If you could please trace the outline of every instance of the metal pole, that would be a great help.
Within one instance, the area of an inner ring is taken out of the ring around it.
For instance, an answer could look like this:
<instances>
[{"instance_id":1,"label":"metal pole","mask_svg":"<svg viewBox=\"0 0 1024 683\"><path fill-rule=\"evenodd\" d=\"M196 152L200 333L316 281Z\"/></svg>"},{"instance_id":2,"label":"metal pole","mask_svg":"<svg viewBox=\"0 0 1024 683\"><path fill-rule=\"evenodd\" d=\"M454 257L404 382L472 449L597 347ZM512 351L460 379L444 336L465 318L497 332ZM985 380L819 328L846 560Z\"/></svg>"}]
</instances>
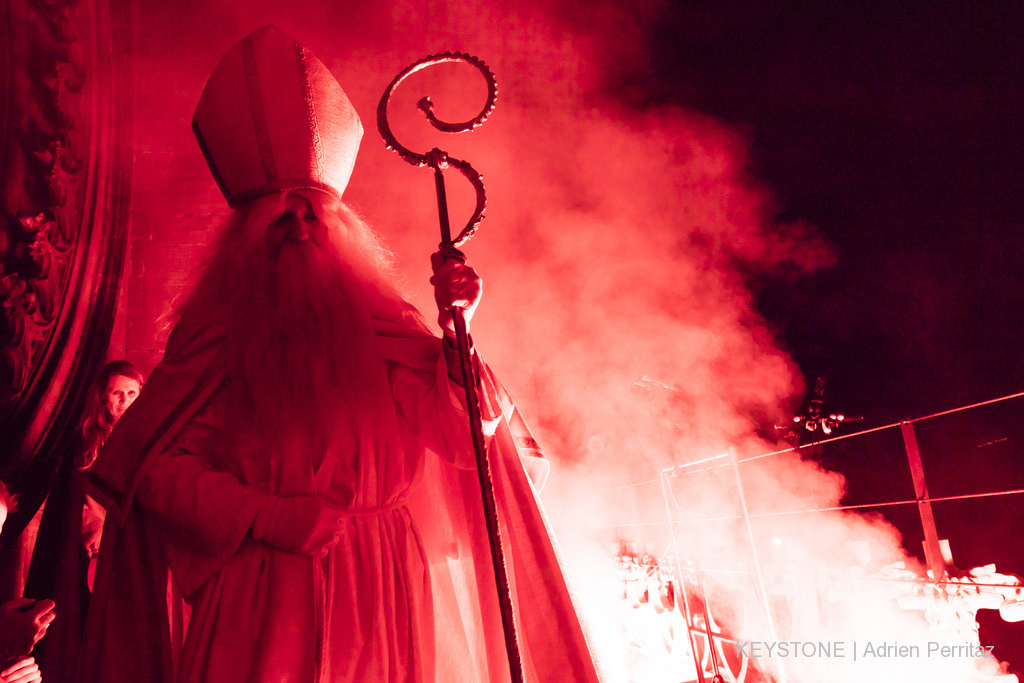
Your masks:
<instances>
[{"instance_id":1,"label":"metal pole","mask_svg":"<svg viewBox=\"0 0 1024 683\"><path fill-rule=\"evenodd\" d=\"M778 642L777 635L768 600L768 595L752 526L741 477L739 472L738 461L734 449L730 448L729 452L735 476L744 521L746 528L751 550L756 579L755 589L758 593L770 639L774 642ZM773 655L772 660L777 672L779 683L785 683L786 679L784 671L778 657Z\"/></svg>"},{"instance_id":2,"label":"metal pole","mask_svg":"<svg viewBox=\"0 0 1024 683\"><path fill-rule=\"evenodd\" d=\"M697 660L697 649L693 625L693 615L690 608L682 570L682 564L675 535L675 526L672 516L669 493L670 487L667 474L662 471L661 478L663 496L665 503L672 550L675 557L675 571L678 583L678 589L681 594L691 649L691 653L697 675L700 683L706 683L703 670L703 664ZM709 625L705 624L708 640L708 647L712 646Z\"/></svg>"},{"instance_id":3,"label":"metal pole","mask_svg":"<svg viewBox=\"0 0 1024 683\"><path fill-rule=\"evenodd\" d=\"M944 580L947 576L946 566L939 543L938 535L927 488L923 466L914 428L912 422L905 420L900 423L903 438L913 480L918 508L924 533L924 548L927 564L932 573L932 578L937 581Z\"/></svg>"},{"instance_id":4,"label":"metal pole","mask_svg":"<svg viewBox=\"0 0 1024 683\"><path fill-rule=\"evenodd\" d=\"M702 575L702 569L699 567L695 569L695 574L702 597L702 609L708 641L709 652L714 673L711 683L724 683L719 664L714 641L714 635L710 616L709 599L705 584Z\"/></svg>"}]
</instances>

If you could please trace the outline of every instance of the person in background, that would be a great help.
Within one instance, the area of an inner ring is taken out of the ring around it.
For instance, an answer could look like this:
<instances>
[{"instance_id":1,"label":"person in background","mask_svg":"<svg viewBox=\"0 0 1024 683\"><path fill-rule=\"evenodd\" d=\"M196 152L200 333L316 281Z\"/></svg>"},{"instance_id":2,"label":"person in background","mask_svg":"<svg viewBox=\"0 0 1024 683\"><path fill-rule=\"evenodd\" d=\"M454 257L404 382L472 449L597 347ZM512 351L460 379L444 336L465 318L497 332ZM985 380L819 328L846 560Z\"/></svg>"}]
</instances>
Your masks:
<instances>
[{"instance_id":1,"label":"person in background","mask_svg":"<svg viewBox=\"0 0 1024 683\"><path fill-rule=\"evenodd\" d=\"M33 600L22 597L0 604L0 683L39 683L42 679L39 667L33 658L29 656L37 642L46 635L47 629L55 618L53 600ZM4 483L0 481L0 529L1 531L9 513L14 511L16 504L14 497Z\"/></svg>"},{"instance_id":2,"label":"person in background","mask_svg":"<svg viewBox=\"0 0 1024 683\"><path fill-rule=\"evenodd\" d=\"M85 474L96 461L99 450L115 425L140 392L144 381L141 373L127 360L115 360L102 367L87 393L84 410L75 435L65 453L64 461L51 488L41 522L25 591L28 596L53 598L60 604L62 617L36 651L35 658L48 680L58 683L76 680L78 660L104 521L105 510L84 492L83 483Z\"/></svg>"},{"instance_id":3,"label":"person in background","mask_svg":"<svg viewBox=\"0 0 1024 683\"><path fill-rule=\"evenodd\" d=\"M108 364L102 369L89 394L80 429L83 440L83 451L76 457L75 464L79 471L87 471L96 460L99 450L117 422L141 391L144 379L141 373L127 360L117 360ZM105 511L94 499L86 495L82 511L82 547L89 557L88 586L91 591L95 567L95 559L101 542Z\"/></svg>"},{"instance_id":4,"label":"person in background","mask_svg":"<svg viewBox=\"0 0 1024 683\"><path fill-rule=\"evenodd\" d=\"M81 470L89 469L96 458L99 450L116 423L138 395L144 382L142 374L127 360L116 360L104 366L93 385L88 397L80 428L83 439L83 450L76 460L76 466Z\"/></svg>"}]
</instances>

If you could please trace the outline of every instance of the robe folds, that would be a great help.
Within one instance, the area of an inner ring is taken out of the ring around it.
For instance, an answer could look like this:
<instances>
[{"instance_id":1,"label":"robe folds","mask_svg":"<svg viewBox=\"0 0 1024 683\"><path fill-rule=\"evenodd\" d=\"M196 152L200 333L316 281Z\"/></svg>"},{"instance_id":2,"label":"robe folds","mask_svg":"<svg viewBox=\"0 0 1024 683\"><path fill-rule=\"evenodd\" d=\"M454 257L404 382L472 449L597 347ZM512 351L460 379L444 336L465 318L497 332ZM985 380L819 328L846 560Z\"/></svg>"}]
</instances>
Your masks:
<instances>
[{"instance_id":1,"label":"robe folds","mask_svg":"<svg viewBox=\"0 0 1024 683\"><path fill-rule=\"evenodd\" d=\"M459 387L449 383L442 345L411 312L402 320L374 320L379 352L387 369L401 438L392 449L361 449L354 458L328 455L310 465L308 444L289 437L272 446L238 443L239 435L225 434L223 410L234 398L222 353L223 331L197 313L186 311L168 341L167 351L139 398L120 420L89 476L91 492L108 510L82 662L82 682L305 681L483 682L506 683L509 673L475 463ZM488 439L488 452L526 681L599 681L585 633L573 605L550 530L536 497L549 468L517 409L485 363L477 360L478 384ZM251 537L250 527L265 495L316 495L346 510L341 541L323 560L289 553ZM193 608L185 637L179 594ZM217 459L225 442L233 445L231 458Z\"/></svg>"}]
</instances>

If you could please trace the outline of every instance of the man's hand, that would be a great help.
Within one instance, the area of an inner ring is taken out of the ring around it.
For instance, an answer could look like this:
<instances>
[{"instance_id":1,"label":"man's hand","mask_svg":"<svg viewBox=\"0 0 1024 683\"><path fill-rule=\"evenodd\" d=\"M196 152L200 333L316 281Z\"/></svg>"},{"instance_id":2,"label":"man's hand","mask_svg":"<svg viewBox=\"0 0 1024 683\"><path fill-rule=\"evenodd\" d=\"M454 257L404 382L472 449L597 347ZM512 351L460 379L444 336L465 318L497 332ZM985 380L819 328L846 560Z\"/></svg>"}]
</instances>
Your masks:
<instances>
[{"instance_id":1,"label":"man's hand","mask_svg":"<svg viewBox=\"0 0 1024 683\"><path fill-rule=\"evenodd\" d=\"M55 617L53 600L33 600L21 597L0 605L0 661L5 661L11 658L29 654L35 645L45 634L47 628Z\"/></svg>"},{"instance_id":2,"label":"man's hand","mask_svg":"<svg viewBox=\"0 0 1024 683\"><path fill-rule=\"evenodd\" d=\"M326 503L315 496L300 496L287 498L271 496L258 513L253 525L253 537L290 552L315 557L324 557L330 549L339 542L342 527L343 511Z\"/></svg>"},{"instance_id":3,"label":"man's hand","mask_svg":"<svg viewBox=\"0 0 1024 683\"><path fill-rule=\"evenodd\" d=\"M100 504L89 496L86 496L86 502L82 508L82 534L81 539L83 547L91 559L97 555L100 546L105 518L105 510Z\"/></svg>"},{"instance_id":4,"label":"man's hand","mask_svg":"<svg viewBox=\"0 0 1024 683\"><path fill-rule=\"evenodd\" d=\"M470 321L482 297L482 281L474 269L457 258L446 258L441 251L430 256L434 275L429 281L434 287L434 294L439 313L438 322L445 334L450 337L455 338L455 330L451 308L463 308L468 333Z\"/></svg>"},{"instance_id":5,"label":"man's hand","mask_svg":"<svg viewBox=\"0 0 1024 683\"><path fill-rule=\"evenodd\" d=\"M0 672L0 683L41 683L42 679L40 670L34 659L30 657L24 657L9 667Z\"/></svg>"}]
</instances>

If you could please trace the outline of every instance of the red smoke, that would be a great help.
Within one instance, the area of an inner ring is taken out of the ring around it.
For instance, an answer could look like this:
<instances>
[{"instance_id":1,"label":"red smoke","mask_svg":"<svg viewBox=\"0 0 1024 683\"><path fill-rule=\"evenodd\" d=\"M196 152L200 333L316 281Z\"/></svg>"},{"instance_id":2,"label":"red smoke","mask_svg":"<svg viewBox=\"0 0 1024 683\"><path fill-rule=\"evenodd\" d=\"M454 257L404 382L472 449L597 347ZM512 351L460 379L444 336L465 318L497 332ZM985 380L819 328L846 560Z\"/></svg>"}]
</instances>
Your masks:
<instances>
[{"instance_id":1,"label":"red smoke","mask_svg":"<svg viewBox=\"0 0 1024 683\"><path fill-rule=\"evenodd\" d=\"M422 152L435 145L473 164L484 176L489 202L483 229L464 249L485 281L485 299L474 321L475 343L519 401L556 466L544 499L573 568L603 557L622 513L604 492L617 485L656 478L662 468L735 449L743 456L771 449L754 435L758 420L778 416L802 389L803 379L753 305L749 277L808 271L830 264L831 250L806 225L776 223L771 198L746 171L743 138L701 113L674 108L636 113L607 102L597 87L605 70L624 60L646 60L641 31L658 4L587 3L587 9L526 3L440 2L318 2L285 11L277 2L194 2L171 7L151 2L139 8L137 157L135 186L133 268L128 305L128 356L149 370L165 341L156 324L195 272L195 263L227 209L192 138L189 121L206 78L224 52L248 32L272 22L304 43L332 69L362 117L366 133L346 199L381 232L399 260L410 296L432 320L428 257L439 241L431 173L411 167L383 148L373 121L378 98L392 78L415 59L444 50L470 52L488 63L499 78L498 109L483 127L469 135L445 136L428 127L413 106L421 95L432 95L441 118L468 119L482 100L482 86L471 69L443 68L403 84L395 100L392 127L405 145ZM791 509L839 503L843 479L797 459L776 458L747 468L751 505ZM898 542L886 527L835 517L808 528L772 529L801 540L792 557L811 564L848 540L874 540L879 558L899 559ZM454 224L470 210L469 193L456 173L448 178ZM728 554L746 541L719 533L716 538L690 538L695 546ZM715 496L692 491L687 514L702 517L699 503ZM596 581L591 597L611 586L599 572L580 581ZM613 633L600 641L614 648Z\"/></svg>"}]
</instances>

